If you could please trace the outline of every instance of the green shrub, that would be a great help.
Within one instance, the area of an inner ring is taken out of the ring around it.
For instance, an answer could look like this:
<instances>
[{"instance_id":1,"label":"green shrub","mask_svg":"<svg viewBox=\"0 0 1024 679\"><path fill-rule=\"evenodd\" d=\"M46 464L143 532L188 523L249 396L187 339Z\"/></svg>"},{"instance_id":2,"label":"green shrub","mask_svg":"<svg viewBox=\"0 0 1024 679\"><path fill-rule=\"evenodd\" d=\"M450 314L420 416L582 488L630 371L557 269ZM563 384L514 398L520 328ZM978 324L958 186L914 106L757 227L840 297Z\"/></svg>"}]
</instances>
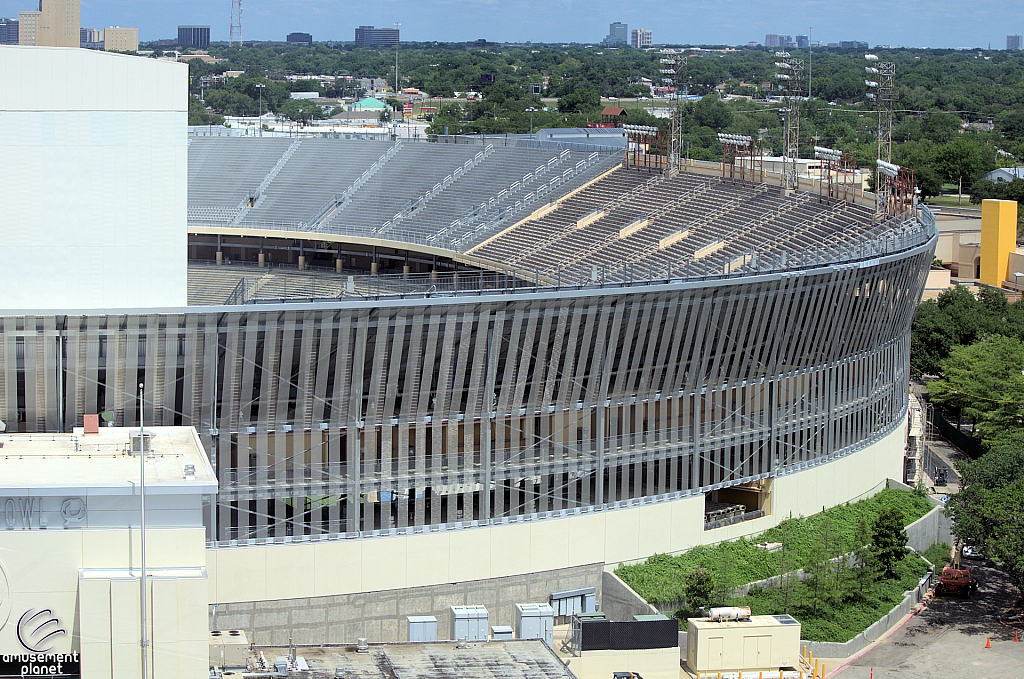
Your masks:
<instances>
[{"instance_id":1,"label":"green shrub","mask_svg":"<svg viewBox=\"0 0 1024 679\"><path fill-rule=\"evenodd\" d=\"M783 556L779 551L770 553L755 546L759 542L785 542L785 571L812 567L819 552L823 526L827 524L830 542L836 543L837 551L850 552L862 546L864 525L871 526L882 512L892 509L901 511L908 526L933 508L929 501L911 491L886 489L872 497L847 505L840 505L810 517L788 519L755 539L742 539L711 546L700 546L678 555L657 554L642 563L621 566L614 572L647 601L653 604L671 604L685 599L685 577L696 568L707 568L718 588L730 588L778 575Z\"/></svg>"}]
</instances>

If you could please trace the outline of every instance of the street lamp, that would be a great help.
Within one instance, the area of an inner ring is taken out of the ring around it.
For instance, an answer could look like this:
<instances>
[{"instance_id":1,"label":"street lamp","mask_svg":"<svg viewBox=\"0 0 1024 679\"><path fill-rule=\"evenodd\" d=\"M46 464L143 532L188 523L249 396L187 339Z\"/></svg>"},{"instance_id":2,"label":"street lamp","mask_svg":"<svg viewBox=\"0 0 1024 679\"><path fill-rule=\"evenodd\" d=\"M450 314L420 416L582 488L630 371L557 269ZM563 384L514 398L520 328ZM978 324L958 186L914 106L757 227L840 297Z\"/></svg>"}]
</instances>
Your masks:
<instances>
[{"instance_id":1,"label":"street lamp","mask_svg":"<svg viewBox=\"0 0 1024 679\"><path fill-rule=\"evenodd\" d=\"M533 135L533 114L537 109L534 107L529 107L525 111L530 113L530 134Z\"/></svg>"},{"instance_id":2,"label":"street lamp","mask_svg":"<svg viewBox=\"0 0 1024 679\"><path fill-rule=\"evenodd\" d=\"M259 119L260 137L262 137L262 92L265 86L266 85L262 83L258 83L256 86L259 91Z\"/></svg>"}]
</instances>

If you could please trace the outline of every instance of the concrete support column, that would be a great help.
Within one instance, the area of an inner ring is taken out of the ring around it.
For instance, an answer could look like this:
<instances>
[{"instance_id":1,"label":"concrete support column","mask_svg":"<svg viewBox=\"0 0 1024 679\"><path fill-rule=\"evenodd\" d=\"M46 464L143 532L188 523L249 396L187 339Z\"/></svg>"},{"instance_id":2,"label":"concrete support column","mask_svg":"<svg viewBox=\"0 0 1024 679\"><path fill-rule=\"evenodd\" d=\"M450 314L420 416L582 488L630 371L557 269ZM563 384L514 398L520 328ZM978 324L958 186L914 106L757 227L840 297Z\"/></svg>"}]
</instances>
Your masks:
<instances>
[{"instance_id":1,"label":"concrete support column","mask_svg":"<svg viewBox=\"0 0 1024 679\"><path fill-rule=\"evenodd\" d=\"M437 271L432 269L430 273L431 280L437 280L438 276Z\"/></svg>"},{"instance_id":2,"label":"concrete support column","mask_svg":"<svg viewBox=\"0 0 1024 679\"><path fill-rule=\"evenodd\" d=\"M403 275L407 278L408 278L411 272L411 267L408 265L404 265L403 268Z\"/></svg>"},{"instance_id":3,"label":"concrete support column","mask_svg":"<svg viewBox=\"0 0 1024 679\"><path fill-rule=\"evenodd\" d=\"M259 267L263 268L266 264L265 259L265 255L262 251L258 255L258 261Z\"/></svg>"},{"instance_id":4,"label":"concrete support column","mask_svg":"<svg viewBox=\"0 0 1024 679\"><path fill-rule=\"evenodd\" d=\"M223 263L223 252L219 249L216 253L216 263L219 265Z\"/></svg>"},{"instance_id":5,"label":"concrete support column","mask_svg":"<svg viewBox=\"0 0 1024 679\"><path fill-rule=\"evenodd\" d=\"M335 259L335 267L338 274L342 273L343 267L343 259L339 257Z\"/></svg>"},{"instance_id":6,"label":"concrete support column","mask_svg":"<svg viewBox=\"0 0 1024 679\"><path fill-rule=\"evenodd\" d=\"M298 258L298 269L301 271L305 269L305 267L306 259L304 255L300 255Z\"/></svg>"},{"instance_id":7,"label":"concrete support column","mask_svg":"<svg viewBox=\"0 0 1024 679\"><path fill-rule=\"evenodd\" d=\"M376 261L372 261L374 262L371 262L371 274L377 274L378 272L378 264Z\"/></svg>"}]
</instances>

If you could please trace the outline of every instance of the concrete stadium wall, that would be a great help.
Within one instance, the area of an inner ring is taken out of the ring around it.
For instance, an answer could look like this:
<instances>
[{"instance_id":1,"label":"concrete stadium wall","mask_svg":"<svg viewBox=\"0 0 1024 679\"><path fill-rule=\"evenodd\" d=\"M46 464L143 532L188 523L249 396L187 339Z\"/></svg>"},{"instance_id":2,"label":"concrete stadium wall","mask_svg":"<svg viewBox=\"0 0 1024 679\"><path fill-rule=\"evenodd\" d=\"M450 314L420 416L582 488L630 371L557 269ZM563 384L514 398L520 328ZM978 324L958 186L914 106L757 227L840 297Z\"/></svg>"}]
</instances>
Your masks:
<instances>
[{"instance_id":1,"label":"concrete stadium wall","mask_svg":"<svg viewBox=\"0 0 1024 679\"><path fill-rule=\"evenodd\" d=\"M611 570L605 570L602 575L601 609L611 621L619 622L632 620L633 616L656 614L660 611L648 603L616 575Z\"/></svg>"},{"instance_id":2,"label":"concrete stadium wall","mask_svg":"<svg viewBox=\"0 0 1024 679\"><path fill-rule=\"evenodd\" d=\"M374 642L395 642L410 641L406 615L432 615L438 619L438 639L448 639L451 635L451 606L483 605L489 612L489 625L514 625L516 603L547 603L550 593L595 586L600 600L603 567L599 564L486 580L375 592L288 600L222 604L211 608L210 629L244 629L249 640L259 645L286 646L291 638L297 644L350 643L362 637Z\"/></svg>"},{"instance_id":3,"label":"concrete stadium wall","mask_svg":"<svg viewBox=\"0 0 1024 679\"><path fill-rule=\"evenodd\" d=\"M869 496L884 487L885 479L902 471L905 425L901 425L879 442L839 459L774 479L768 517L704 532L704 494L676 500L518 524L356 540L214 548L206 550L211 594L218 629L243 628L256 643L286 643L289 635L298 643L350 642L361 636L377 641L403 640L408 633L403 620L405 615L422 614L438 616L439 634L446 634L449 605L480 604L493 608L492 624L509 624L515 603L544 602L552 592L585 587L597 587L601 606L605 571L622 562L642 560L656 553L678 553L695 546L759 534L788 516L810 515L823 508Z\"/></svg>"},{"instance_id":4,"label":"concrete stadium wall","mask_svg":"<svg viewBox=\"0 0 1024 679\"><path fill-rule=\"evenodd\" d=\"M615 564L642 560L656 553L678 553L701 544L713 544L763 532L789 516L806 516L835 505L866 497L883 488L885 479L899 476L902 471L906 421L882 440L839 459L773 479L770 512L764 517L708 531L704 530L704 497L702 493L676 500L505 525L363 539L214 548L206 550L212 603L232 603L306 598L414 588L442 584L509 577L596 564Z\"/></svg>"}]
</instances>

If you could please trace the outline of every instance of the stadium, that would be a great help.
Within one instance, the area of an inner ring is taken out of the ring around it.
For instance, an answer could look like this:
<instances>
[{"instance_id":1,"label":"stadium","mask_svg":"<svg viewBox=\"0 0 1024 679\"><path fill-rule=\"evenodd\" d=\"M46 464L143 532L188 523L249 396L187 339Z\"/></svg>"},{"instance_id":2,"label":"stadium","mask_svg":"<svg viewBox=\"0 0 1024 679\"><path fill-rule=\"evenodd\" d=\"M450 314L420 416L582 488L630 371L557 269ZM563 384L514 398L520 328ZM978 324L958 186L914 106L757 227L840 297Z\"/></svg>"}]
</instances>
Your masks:
<instances>
[{"instance_id":1,"label":"stadium","mask_svg":"<svg viewBox=\"0 0 1024 679\"><path fill-rule=\"evenodd\" d=\"M138 273L177 267L160 281L187 279L187 289L157 282L152 302L17 301L32 292L13 285L0 319L0 413L10 433L71 433L93 413L117 427L194 427L219 483L202 510L213 628L240 627L262 643L408 639L404 615L446 614L451 601L494 607L496 621L511 615L498 607L593 588L600 599L606 566L763 531L789 515L804 515L872 493L903 474L911 320L921 295L937 238L932 214L923 207L880 220L871 194L836 201L812 186L786 191L777 175L743 181L725 176L719 164L694 163L667 170L630 166L622 151L596 146L476 139L468 143L385 142L354 139L187 136L180 115L160 119L173 127L158 187L145 187L130 224L141 225L151 195L158 211L175 211L173 242L128 260L117 276L130 295Z\"/></svg>"}]
</instances>

